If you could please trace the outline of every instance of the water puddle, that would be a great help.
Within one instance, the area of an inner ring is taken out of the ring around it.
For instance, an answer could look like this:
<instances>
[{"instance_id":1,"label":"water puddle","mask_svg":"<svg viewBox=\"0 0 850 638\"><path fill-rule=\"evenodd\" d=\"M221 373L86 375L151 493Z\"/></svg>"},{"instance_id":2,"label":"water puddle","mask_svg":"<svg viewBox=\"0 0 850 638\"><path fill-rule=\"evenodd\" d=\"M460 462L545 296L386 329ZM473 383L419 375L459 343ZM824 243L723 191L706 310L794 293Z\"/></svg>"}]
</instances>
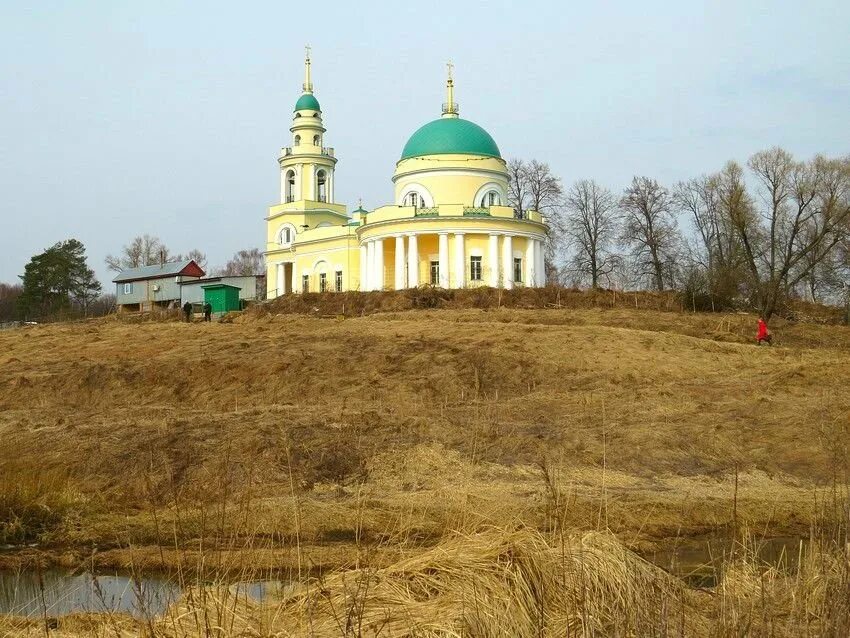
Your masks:
<instances>
[{"instance_id":1,"label":"water puddle","mask_svg":"<svg viewBox=\"0 0 850 638\"><path fill-rule=\"evenodd\" d=\"M31 617L54 617L79 612L119 612L128 613L138 618L152 618L165 612L168 607L179 600L182 590L178 583L164 575L137 579L127 574L115 573L111 574L71 573L59 570L17 572L0 570L0 613ZM229 587L237 598L260 600L273 593L279 592L284 585L281 581L236 582Z\"/></svg>"},{"instance_id":2,"label":"water puddle","mask_svg":"<svg viewBox=\"0 0 850 638\"><path fill-rule=\"evenodd\" d=\"M743 549L726 538L713 537L701 541L683 540L676 543L672 546L651 554L645 557L651 562L682 578L691 586L709 588L717 585L724 566L736 552L740 553ZM795 570L797 565L802 542L805 548L806 541L796 537L778 537L753 542L748 550L751 558L757 559L761 564L787 570Z\"/></svg>"}]
</instances>

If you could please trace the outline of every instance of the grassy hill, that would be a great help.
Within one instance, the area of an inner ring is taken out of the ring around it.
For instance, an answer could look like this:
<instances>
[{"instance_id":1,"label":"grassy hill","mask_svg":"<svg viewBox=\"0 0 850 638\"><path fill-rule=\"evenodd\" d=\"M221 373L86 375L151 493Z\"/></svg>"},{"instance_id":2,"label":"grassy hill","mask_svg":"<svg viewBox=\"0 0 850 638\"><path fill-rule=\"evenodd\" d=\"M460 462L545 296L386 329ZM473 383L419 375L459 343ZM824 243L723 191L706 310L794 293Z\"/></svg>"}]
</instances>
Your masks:
<instances>
[{"instance_id":1,"label":"grassy hill","mask_svg":"<svg viewBox=\"0 0 850 638\"><path fill-rule=\"evenodd\" d=\"M105 565L167 568L212 549L229 569L287 565L299 570L369 564L382 565L423 552L458 533L471 534L496 527L545 534L608 531L628 547L644 552L689 536L755 530L762 535L807 534L813 526L832 529L846 520L850 399L850 329L835 326L774 321L775 347L754 346L755 317L586 304L569 308L468 308L388 312L341 318L321 307L309 315L270 305L226 323L199 324L111 319L0 331L0 544L39 545L0 554L0 564L92 561Z\"/></svg>"}]
</instances>

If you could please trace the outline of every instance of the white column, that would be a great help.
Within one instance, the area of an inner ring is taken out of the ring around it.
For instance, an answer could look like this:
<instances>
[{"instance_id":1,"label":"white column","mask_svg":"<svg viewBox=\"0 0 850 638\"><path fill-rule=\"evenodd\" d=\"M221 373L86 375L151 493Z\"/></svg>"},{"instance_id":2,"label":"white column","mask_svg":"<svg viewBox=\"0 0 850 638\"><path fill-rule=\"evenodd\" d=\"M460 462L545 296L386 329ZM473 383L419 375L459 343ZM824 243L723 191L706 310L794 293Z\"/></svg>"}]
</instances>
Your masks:
<instances>
[{"instance_id":1,"label":"white column","mask_svg":"<svg viewBox=\"0 0 850 638\"><path fill-rule=\"evenodd\" d=\"M292 279L291 288L292 292L297 293L300 289L297 284L298 283L297 279L296 266L295 261L292 262L291 275Z\"/></svg>"},{"instance_id":2,"label":"white column","mask_svg":"<svg viewBox=\"0 0 850 638\"><path fill-rule=\"evenodd\" d=\"M502 267L503 275L502 279L504 289L511 289L513 286L513 258L512 235L505 235L503 241L503 250Z\"/></svg>"},{"instance_id":3,"label":"white column","mask_svg":"<svg viewBox=\"0 0 850 638\"><path fill-rule=\"evenodd\" d=\"M499 287L499 270L498 247L498 235L494 234L489 234L489 246L487 267L489 268L489 285L493 287Z\"/></svg>"},{"instance_id":4,"label":"white column","mask_svg":"<svg viewBox=\"0 0 850 638\"><path fill-rule=\"evenodd\" d=\"M375 290L383 290L385 285L384 278L384 244L383 240L379 239L375 241L375 279L376 281Z\"/></svg>"},{"instance_id":5,"label":"white column","mask_svg":"<svg viewBox=\"0 0 850 638\"><path fill-rule=\"evenodd\" d=\"M327 197L328 203L334 203L334 175L333 170L327 170Z\"/></svg>"},{"instance_id":6,"label":"white column","mask_svg":"<svg viewBox=\"0 0 850 638\"><path fill-rule=\"evenodd\" d=\"M359 290L364 291L368 290L368 248L366 243L361 243L360 248L360 271Z\"/></svg>"},{"instance_id":7,"label":"white column","mask_svg":"<svg viewBox=\"0 0 850 638\"><path fill-rule=\"evenodd\" d=\"M406 285L405 270L405 260L406 262L404 235L396 235L395 240L395 289L400 290L404 289Z\"/></svg>"},{"instance_id":8,"label":"white column","mask_svg":"<svg viewBox=\"0 0 850 638\"><path fill-rule=\"evenodd\" d=\"M454 233L454 261L453 265L454 283L454 288L459 289L465 287L466 277L465 244L464 246L465 237L463 233Z\"/></svg>"},{"instance_id":9,"label":"white column","mask_svg":"<svg viewBox=\"0 0 850 638\"><path fill-rule=\"evenodd\" d=\"M409 246L408 247L408 286L414 288L419 286L419 265L418 242L416 234L411 233L408 237Z\"/></svg>"},{"instance_id":10,"label":"white column","mask_svg":"<svg viewBox=\"0 0 850 638\"><path fill-rule=\"evenodd\" d=\"M527 237L526 244L526 249L524 261L525 279L525 285L531 287L536 286L536 269L537 265L536 248L536 240Z\"/></svg>"},{"instance_id":11,"label":"white column","mask_svg":"<svg viewBox=\"0 0 850 638\"><path fill-rule=\"evenodd\" d=\"M544 246L543 240L535 239L536 247L535 253L537 258L537 268L536 284L538 287L542 287L546 285L545 259Z\"/></svg>"},{"instance_id":12,"label":"white column","mask_svg":"<svg viewBox=\"0 0 850 638\"><path fill-rule=\"evenodd\" d=\"M285 290L285 286L283 281L284 273L284 267L283 263L278 263L276 266L276 296L281 296Z\"/></svg>"},{"instance_id":13,"label":"white column","mask_svg":"<svg viewBox=\"0 0 850 638\"><path fill-rule=\"evenodd\" d=\"M370 239L367 243L367 283L366 290L370 291L375 290L376 277L375 276L375 241Z\"/></svg>"},{"instance_id":14,"label":"white column","mask_svg":"<svg viewBox=\"0 0 850 638\"><path fill-rule=\"evenodd\" d=\"M448 237L448 233L443 232L438 234L439 256L438 255L439 263L439 283L440 287L447 289L449 288L449 258Z\"/></svg>"}]
</instances>

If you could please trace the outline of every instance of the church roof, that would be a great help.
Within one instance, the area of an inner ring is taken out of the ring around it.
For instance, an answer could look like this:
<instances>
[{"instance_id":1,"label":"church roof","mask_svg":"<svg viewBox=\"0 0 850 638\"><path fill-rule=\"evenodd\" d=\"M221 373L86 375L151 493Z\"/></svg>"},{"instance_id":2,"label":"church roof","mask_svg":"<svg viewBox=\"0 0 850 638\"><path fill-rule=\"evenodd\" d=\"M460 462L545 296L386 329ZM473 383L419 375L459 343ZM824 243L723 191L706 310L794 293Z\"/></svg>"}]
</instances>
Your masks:
<instances>
[{"instance_id":1,"label":"church roof","mask_svg":"<svg viewBox=\"0 0 850 638\"><path fill-rule=\"evenodd\" d=\"M304 110L308 110L321 111L319 103L315 96L311 93L305 93L300 96L295 105L294 109L295 111Z\"/></svg>"},{"instance_id":2,"label":"church roof","mask_svg":"<svg viewBox=\"0 0 850 638\"><path fill-rule=\"evenodd\" d=\"M501 158L499 149L495 141L484 129L473 122L455 117L446 117L429 122L417 130L409 139L402 152L401 159L439 154L470 154Z\"/></svg>"}]
</instances>

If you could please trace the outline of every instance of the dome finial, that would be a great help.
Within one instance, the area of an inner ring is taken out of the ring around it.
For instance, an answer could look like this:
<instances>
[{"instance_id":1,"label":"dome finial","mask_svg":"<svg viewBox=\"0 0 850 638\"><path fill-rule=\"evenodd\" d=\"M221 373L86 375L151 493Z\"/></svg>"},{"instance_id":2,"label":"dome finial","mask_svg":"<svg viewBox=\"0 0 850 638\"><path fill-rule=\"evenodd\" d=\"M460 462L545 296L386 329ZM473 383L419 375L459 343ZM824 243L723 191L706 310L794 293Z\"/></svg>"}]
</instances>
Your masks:
<instances>
[{"instance_id":1,"label":"dome finial","mask_svg":"<svg viewBox=\"0 0 850 638\"><path fill-rule=\"evenodd\" d=\"M313 86L311 80L311 60L310 58L311 48L309 44L305 46L305 80L303 86L303 91L306 93L313 93Z\"/></svg>"},{"instance_id":2,"label":"dome finial","mask_svg":"<svg viewBox=\"0 0 850 638\"><path fill-rule=\"evenodd\" d=\"M454 100L453 70L454 66L450 59L447 63L447 102L443 104L442 113L442 117L449 117L458 118L458 104Z\"/></svg>"}]
</instances>

